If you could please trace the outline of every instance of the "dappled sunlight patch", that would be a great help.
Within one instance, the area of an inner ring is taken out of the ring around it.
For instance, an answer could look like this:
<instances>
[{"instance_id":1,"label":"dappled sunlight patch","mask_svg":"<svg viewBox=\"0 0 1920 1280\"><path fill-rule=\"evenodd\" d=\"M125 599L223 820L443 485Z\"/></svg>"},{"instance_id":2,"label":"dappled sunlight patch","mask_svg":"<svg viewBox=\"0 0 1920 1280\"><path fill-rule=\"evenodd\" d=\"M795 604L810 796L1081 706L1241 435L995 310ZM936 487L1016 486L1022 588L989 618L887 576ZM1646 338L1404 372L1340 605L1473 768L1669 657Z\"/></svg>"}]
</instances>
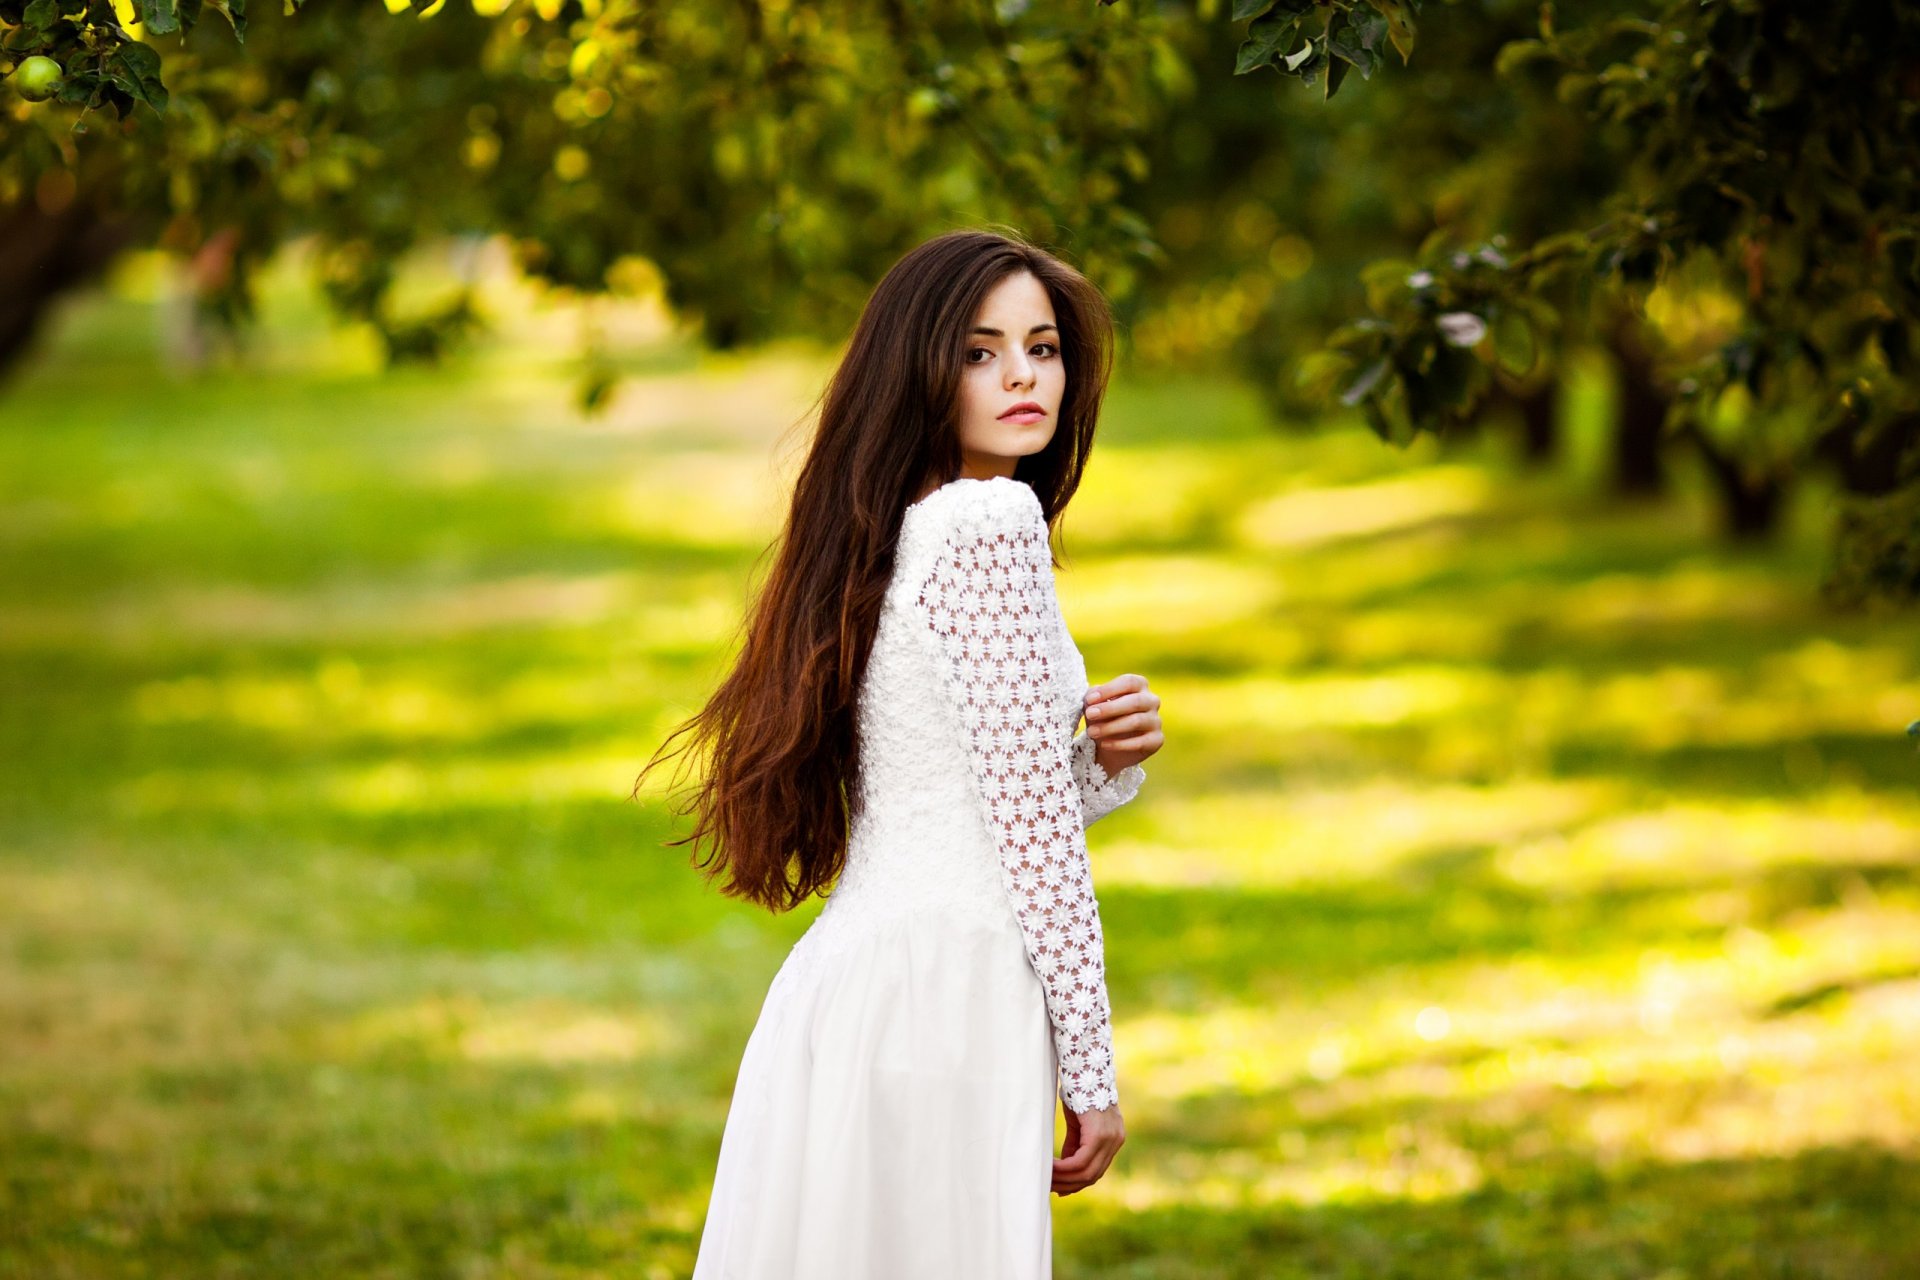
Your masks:
<instances>
[{"instance_id":1,"label":"dappled sunlight patch","mask_svg":"<svg viewBox=\"0 0 1920 1280\"><path fill-rule=\"evenodd\" d=\"M1428 664L1439 662L1466 664L1489 661L1504 648L1518 619L1509 611L1494 606L1486 609L1375 607L1339 613L1315 624L1318 645L1327 659L1359 664Z\"/></svg>"},{"instance_id":2,"label":"dappled sunlight patch","mask_svg":"<svg viewBox=\"0 0 1920 1280\"><path fill-rule=\"evenodd\" d=\"M1844 791L1781 800L1724 798L1714 802L1686 801L1601 816L1575 830L1548 832L1502 849L1495 860L1501 874L1518 884L1590 888L1604 885L1692 883L1725 875L1804 863L1810 865L1876 864L1907 868L1920 877L1920 797L1906 799Z\"/></svg>"},{"instance_id":3,"label":"dappled sunlight patch","mask_svg":"<svg viewBox=\"0 0 1920 1280\"><path fill-rule=\"evenodd\" d=\"M1359 673L1334 669L1221 678L1182 676L1165 712L1169 722L1232 741L1254 736L1282 744L1292 735L1403 728L1420 731L1405 747L1409 766L1444 777L1464 772L1540 774L1553 771L1555 756L1588 747L1638 753L1695 750L1772 752L1783 779L1802 787L1829 781L1841 785L1859 776L1849 760L1829 762L1817 738L1823 735L1882 736L1889 751L1905 746L1898 736L1904 716L1920 709L1920 682L1895 678L1896 661L1868 661L1867 670L1884 669L1884 679L1833 680L1828 650L1817 647L1811 659L1799 653L1743 670L1718 666L1667 664L1640 671L1595 672L1558 664L1515 673L1470 663L1411 663Z\"/></svg>"},{"instance_id":4,"label":"dappled sunlight patch","mask_svg":"<svg viewBox=\"0 0 1920 1280\"><path fill-rule=\"evenodd\" d=\"M1122 1172L1109 1175L1106 1196L1134 1212L1178 1205L1230 1210L1286 1205L1314 1205L1389 1200L1418 1202L1456 1197L1477 1189L1486 1179L1478 1156L1441 1131L1401 1125L1381 1143L1358 1142L1352 1154L1322 1152L1290 1154L1285 1139L1258 1146L1199 1151L1177 1148L1133 1157Z\"/></svg>"},{"instance_id":5,"label":"dappled sunlight patch","mask_svg":"<svg viewBox=\"0 0 1920 1280\"><path fill-rule=\"evenodd\" d=\"M1739 926L1725 931L1719 944L1692 951L1623 951L1624 965L1565 949L1504 964L1427 966L1415 980L1369 969L1353 987L1304 989L1299 999L1268 1005L1226 1003L1188 1012L1160 1011L1121 1019L1123 1090L1143 1139L1130 1176L1148 1176L1147 1203L1174 1194L1223 1146L1247 1158L1277 1135L1294 1163L1339 1181L1353 1154L1411 1126L1434 1135L1409 1160L1460 1142L1475 1169L1554 1155L1607 1162L1782 1156L1857 1143L1910 1147L1920 1142L1920 1007L1920 912L1855 905L1768 932ZM1264 1167L1251 1167L1215 1193L1244 1195L1265 1177ZM1396 1163L1388 1153L1360 1162L1375 1175Z\"/></svg>"},{"instance_id":6,"label":"dappled sunlight patch","mask_svg":"<svg viewBox=\"0 0 1920 1280\"><path fill-rule=\"evenodd\" d=\"M1498 489L1495 477L1482 467L1457 464L1435 464L1411 473L1357 484L1292 490L1246 507L1234 523L1233 536L1240 546L1270 550L1307 548L1344 539L1395 532L1433 521L1480 513L1492 509Z\"/></svg>"},{"instance_id":7,"label":"dappled sunlight patch","mask_svg":"<svg viewBox=\"0 0 1920 1280\"><path fill-rule=\"evenodd\" d=\"M1396 536L1334 544L1316 551L1274 557L1276 571L1288 587L1290 601L1310 610L1314 625L1342 632L1348 627L1381 616L1410 616L1441 621L1510 626L1513 619L1470 607L1452 594L1432 605L1414 610L1376 598L1418 594L1422 586L1460 563L1464 530L1456 526L1441 524L1416 528ZM1355 599L1372 601L1359 612L1353 612Z\"/></svg>"},{"instance_id":8,"label":"dappled sunlight patch","mask_svg":"<svg viewBox=\"0 0 1920 1280\"><path fill-rule=\"evenodd\" d=\"M345 657L325 660L309 674L237 672L216 676L197 675L147 683L134 690L131 709L136 719L154 725L215 722L223 725L319 742L354 733L463 740L489 727L497 708L482 706L443 683L432 683L418 674L369 676L360 665Z\"/></svg>"},{"instance_id":9,"label":"dappled sunlight patch","mask_svg":"<svg viewBox=\"0 0 1920 1280\"><path fill-rule=\"evenodd\" d=\"M396 760L370 769L331 771L322 792L333 806L349 812L424 811L499 806L519 808L530 804L587 799L624 799L632 788L635 754L600 747L563 752L548 752L522 758L494 758L431 768Z\"/></svg>"},{"instance_id":10,"label":"dappled sunlight patch","mask_svg":"<svg viewBox=\"0 0 1920 1280\"><path fill-rule=\"evenodd\" d=\"M155 770L115 785L109 799L126 815L150 818L168 815L207 814L268 816L277 811L309 811L314 808L356 815L511 809L558 801L625 800L631 791L638 760L645 757L640 743L621 749L607 746L515 756L497 754L430 763L397 758L370 765L298 770L186 769Z\"/></svg>"},{"instance_id":11,"label":"dappled sunlight patch","mask_svg":"<svg viewBox=\"0 0 1920 1280\"><path fill-rule=\"evenodd\" d=\"M85 646L146 651L198 643L223 647L246 641L339 642L351 639L404 638L430 642L499 628L580 626L630 618L643 611L653 578L627 571L592 574L541 573L479 581L439 582L398 579L361 579L283 590L232 584L153 586L119 593L96 604L63 603L25 608L13 607L0 614L0 629L19 629L13 644L65 641Z\"/></svg>"},{"instance_id":12,"label":"dappled sunlight patch","mask_svg":"<svg viewBox=\"0 0 1920 1280\"><path fill-rule=\"evenodd\" d=\"M626 377L609 402L591 419L568 402L565 371L544 370L534 399L544 419L539 429L546 434L645 438L657 442L699 441L704 448L721 445L740 450L745 458L761 458L782 438L804 439L804 431L794 427L832 370L817 347L804 343L769 343L749 353L698 351L695 368L670 372L644 372ZM638 459L650 467L660 454L650 451Z\"/></svg>"},{"instance_id":13,"label":"dappled sunlight patch","mask_svg":"<svg viewBox=\"0 0 1920 1280\"><path fill-rule=\"evenodd\" d=\"M1920 706L1920 682L1898 680L1884 651L1860 649L1861 674L1855 679L1832 679L1831 648L1821 643L1806 651L1759 660L1746 671L1667 663L1644 671L1590 677L1580 682L1585 695L1576 717L1568 707L1556 707L1563 738L1606 738L1656 750L1686 744L1739 745L1780 743L1821 733L1853 732L1884 735L1889 746L1895 745L1902 714ZM1578 672L1567 670L1562 680L1578 679ZM1876 667L1887 673L1876 681Z\"/></svg>"},{"instance_id":14,"label":"dappled sunlight patch","mask_svg":"<svg viewBox=\"0 0 1920 1280\"><path fill-rule=\"evenodd\" d=\"M1690 560L1662 573L1605 573L1583 581L1562 583L1553 589L1553 617L1559 626L1572 632L1587 627L1623 628L1654 623L1667 624L1743 618L1776 619L1793 616L1801 606L1804 592L1798 585L1771 576L1712 561Z\"/></svg>"},{"instance_id":15,"label":"dappled sunlight patch","mask_svg":"<svg viewBox=\"0 0 1920 1280\"><path fill-rule=\"evenodd\" d=\"M333 747L352 740L484 744L486 740L537 726L601 727L611 714L626 711L641 727L658 713L657 702L637 700L623 707L608 688L584 677L574 661L515 671L483 686L439 668L388 663L363 664L344 656L332 656L305 671L239 671L215 676L197 675L148 682L136 688L130 701L133 718L149 725L207 725L284 738L307 749Z\"/></svg>"},{"instance_id":16,"label":"dappled sunlight patch","mask_svg":"<svg viewBox=\"0 0 1920 1280\"><path fill-rule=\"evenodd\" d=\"M1301 729L1394 725L1443 719L1498 702L1506 693L1510 681L1495 672L1457 665L1407 665L1388 672L1250 676L1216 680L1188 680L1181 694L1177 715L1184 721L1206 731L1239 733L1254 729L1278 734Z\"/></svg>"},{"instance_id":17,"label":"dappled sunlight patch","mask_svg":"<svg viewBox=\"0 0 1920 1280\"><path fill-rule=\"evenodd\" d=\"M1225 1003L1187 1013L1157 1012L1130 1015L1122 1008L1117 1015L1116 1042L1126 1046L1119 1054L1123 1097L1138 1096L1144 1103L1140 1115L1161 1117L1171 1123L1181 1101L1223 1090L1246 1093L1272 1088L1296 1074L1313 1024L1301 1008L1269 1008Z\"/></svg>"},{"instance_id":18,"label":"dappled sunlight patch","mask_svg":"<svg viewBox=\"0 0 1920 1280\"><path fill-rule=\"evenodd\" d=\"M1691 1053L1656 1057L1617 1051L1603 1056L1597 1070L1614 1087L1588 1100L1580 1127L1595 1150L1612 1156L1655 1156L1688 1161L1739 1156L1778 1155L1856 1142L1911 1146L1920 1140L1920 1089L1909 1066L1920 1052L1920 1024L1909 1018L1903 1028L1878 1018L1856 1017L1813 1026L1785 1023L1730 1027L1689 1046Z\"/></svg>"},{"instance_id":19,"label":"dappled sunlight patch","mask_svg":"<svg viewBox=\"0 0 1920 1280\"><path fill-rule=\"evenodd\" d=\"M1070 501L1060 529L1070 567L1077 559L1076 548L1087 544L1104 545L1120 543L1132 546L1181 543L1203 532L1224 506L1245 490L1249 474L1260 474L1259 462L1206 446L1162 445L1096 451L1083 484Z\"/></svg>"},{"instance_id":20,"label":"dappled sunlight patch","mask_svg":"<svg viewBox=\"0 0 1920 1280\"><path fill-rule=\"evenodd\" d=\"M757 551L779 535L793 480L775 473L766 458L740 452L702 452L652 455L603 497L599 520L622 535L676 545ZM596 506L591 496L583 501L589 513Z\"/></svg>"},{"instance_id":21,"label":"dappled sunlight patch","mask_svg":"<svg viewBox=\"0 0 1920 1280\"><path fill-rule=\"evenodd\" d=\"M656 1011L631 1009L617 1013L553 999L494 1004L471 994L429 996L411 1003L372 1009L335 1022L313 1033L314 1048L327 1058L350 1060L381 1057L393 1054L458 1059L480 1063L562 1066L598 1062L627 1062L673 1054L682 1042L671 1020Z\"/></svg>"},{"instance_id":22,"label":"dappled sunlight patch","mask_svg":"<svg viewBox=\"0 0 1920 1280\"><path fill-rule=\"evenodd\" d=\"M1498 847L1514 841L1544 838L1607 813L1623 800L1623 787L1605 780L1520 780L1486 786L1456 785L1412 786L1383 781L1347 787L1324 786L1168 795L1142 821L1151 822L1152 839L1111 840L1096 845L1097 870L1102 883L1150 885L1234 884L1266 887L1361 880L1387 874L1421 857L1476 847ZM1179 833L1199 833L1205 840L1182 839Z\"/></svg>"},{"instance_id":23,"label":"dappled sunlight patch","mask_svg":"<svg viewBox=\"0 0 1920 1280\"><path fill-rule=\"evenodd\" d=\"M1157 643L1168 637L1232 626L1267 613L1285 592L1272 565L1230 560L1220 556L1169 555L1105 557L1059 574L1060 609L1077 641L1083 645L1115 636L1150 633Z\"/></svg>"}]
</instances>

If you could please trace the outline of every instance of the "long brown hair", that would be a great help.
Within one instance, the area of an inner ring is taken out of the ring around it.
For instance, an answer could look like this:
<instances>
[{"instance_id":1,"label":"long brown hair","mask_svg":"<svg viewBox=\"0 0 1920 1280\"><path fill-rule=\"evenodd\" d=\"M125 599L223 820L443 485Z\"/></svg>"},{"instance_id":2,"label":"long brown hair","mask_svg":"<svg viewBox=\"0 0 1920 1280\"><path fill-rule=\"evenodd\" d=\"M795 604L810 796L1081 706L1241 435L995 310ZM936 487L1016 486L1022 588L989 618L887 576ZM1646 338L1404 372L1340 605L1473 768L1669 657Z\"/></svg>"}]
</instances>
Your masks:
<instances>
[{"instance_id":1,"label":"long brown hair","mask_svg":"<svg viewBox=\"0 0 1920 1280\"><path fill-rule=\"evenodd\" d=\"M1067 380L1054 434L1045 449L1017 460L1014 476L1034 489L1050 527L1080 483L1112 365L1113 320L1105 298L1079 271L1016 235L965 229L939 235L907 253L885 274L864 307L843 356L819 399L819 422L795 486L771 573L749 608L738 662L699 713L673 731L636 779L634 794L671 741L686 732L707 757L704 779L690 803L673 811L698 817L693 832L669 845L709 843L707 854L692 861L726 893L783 912L828 889L844 866L858 778L857 700L893 563L902 514L927 484L957 479L963 466L957 413L969 329L988 292L1015 272L1031 272L1047 290L1055 312Z\"/></svg>"}]
</instances>

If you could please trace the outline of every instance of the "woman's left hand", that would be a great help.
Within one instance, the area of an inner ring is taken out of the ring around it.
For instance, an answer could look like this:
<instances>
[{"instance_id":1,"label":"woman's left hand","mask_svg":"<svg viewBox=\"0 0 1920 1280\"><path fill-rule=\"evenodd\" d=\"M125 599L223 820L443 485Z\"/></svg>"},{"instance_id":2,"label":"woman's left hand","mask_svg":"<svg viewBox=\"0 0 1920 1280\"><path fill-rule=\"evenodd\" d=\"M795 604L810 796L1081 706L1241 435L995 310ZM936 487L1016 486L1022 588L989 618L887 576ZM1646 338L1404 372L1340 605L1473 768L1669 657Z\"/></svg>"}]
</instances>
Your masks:
<instances>
[{"instance_id":1,"label":"woman's left hand","mask_svg":"<svg viewBox=\"0 0 1920 1280\"><path fill-rule=\"evenodd\" d=\"M1089 689L1083 701L1088 735L1096 741L1095 757L1109 777L1126 767L1140 763L1157 752L1165 742L1159 711L1161 701L1144 676L1128 673Z\"/></svg>"}]
</instances>

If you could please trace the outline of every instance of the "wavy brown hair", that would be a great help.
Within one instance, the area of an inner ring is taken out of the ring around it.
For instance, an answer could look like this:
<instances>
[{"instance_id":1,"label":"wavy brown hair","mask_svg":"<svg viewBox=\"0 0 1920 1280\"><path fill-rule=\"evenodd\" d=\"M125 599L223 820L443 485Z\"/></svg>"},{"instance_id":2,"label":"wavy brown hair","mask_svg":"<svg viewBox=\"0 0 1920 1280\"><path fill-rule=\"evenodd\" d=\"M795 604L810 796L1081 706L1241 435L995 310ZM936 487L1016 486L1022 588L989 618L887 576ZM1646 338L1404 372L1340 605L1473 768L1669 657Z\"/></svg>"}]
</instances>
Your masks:
<instances>
[{"instance_id":1,"label":"wavy brown hair","mask_svg":"<svg viewBox=\"0 0 1920 1280\"><path fill-rule=\"evenodd\" d=\"M816 404L819 421L797 480L770 574L748 609L738 661L701 710L671 733L636 779L634 792L681 734L705 757L704 777L690 801L673 811L696 816L694 831L669 845L691 844L709 882L724 875L721 892L779 912L825 892L843 869L858 790L857 700L889 578L902 514L929 482L944 483L960 476L959 394L971 323L990 291L1008 276L1029 271L1046 288L1055 312L1067 380L1054 434L1045 449L1017 460L1014 476L1034 489L1050 528L1080 483L1112 364L1113 320L1104 296L1082 274L1042 248L1010 234L966 229L939 235L907 253L885 274L864 307L841 360Z\"/></svg>"}]
</instances>

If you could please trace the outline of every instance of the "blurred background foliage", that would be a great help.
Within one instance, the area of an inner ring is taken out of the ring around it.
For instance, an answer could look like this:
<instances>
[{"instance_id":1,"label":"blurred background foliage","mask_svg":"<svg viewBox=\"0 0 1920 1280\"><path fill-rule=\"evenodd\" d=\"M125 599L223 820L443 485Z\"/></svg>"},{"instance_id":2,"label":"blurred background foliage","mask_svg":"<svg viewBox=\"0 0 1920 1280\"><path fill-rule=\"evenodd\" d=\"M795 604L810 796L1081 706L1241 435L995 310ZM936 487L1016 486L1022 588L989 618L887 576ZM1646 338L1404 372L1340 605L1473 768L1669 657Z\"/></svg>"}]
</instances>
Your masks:
<instances>
[{"instance_id":1,"label":"blurred background foliage","mask_svg":"<svg viewBox=\"0 0 1920 1280\"><path fill-rule=\"evenodd\" d=\"M449 235L505 237L521 270L567 292L660 297L713 347L844 334L872 282L907 245L948 226L990 216L1070 253L1118 302L1139 361L1177 367L1222 356L1284 416L1316 418L1343 402L1394 443L1500 423L1544 466L1557 450L1568 360L1601 351L1619 383L1610 487L1626 497L1660 492L1677 457L1712 477L1725 537L1772 538L1789 491L1814 476L1833 482L1833 552L1822 580L1835 607L1920 596L1920 405L1911 335L1920 310L1919 13L1895 0L1848 0L1816 10L1779 0L1556 4L1525 0L1249 0L1110 5L1079 0L946 0L672 6L629 0L474 0L247 9L169 0L0 0L11 97L0 117L0 359L17 364L45 308L132 245L160 245L192 258L208 314L243 323L257 266L296 235L315 240L314 269L338 313L374 325L392 359L428 358L484 323L466 286L401 306L395 287L407 251ZM598 405L621 372L589 330L577 393Z\"/></svg>"},{"instance_id":2,"label":"blurred background foliage","mask_svg":"<svg viewBox=\"0 0 1920 1280\"><path fill-rule=\"evenodd\" d=\"M685 1276L740 1049L773 970L814 909L775 919L710 894L677 852L663 795L626 799L636 769L716 681L835 343L900 251L947 226L1007 223L1061 249L1116 299L1124 357L1091 472L1065 524L1062 600L1096 678L1138 669L1163 693L1169 740L1144 793L1095 840L1131 1143L1099 1189L1055 1203L1064 1277L1888 1277L1920 1272L1920 799L1903 726L1920 714L1912 437L1912 18L1898 5L1434 3L1073 3L282 5L0 0L0 360L0 1276Z\"/></svg>"}]
</instances>

